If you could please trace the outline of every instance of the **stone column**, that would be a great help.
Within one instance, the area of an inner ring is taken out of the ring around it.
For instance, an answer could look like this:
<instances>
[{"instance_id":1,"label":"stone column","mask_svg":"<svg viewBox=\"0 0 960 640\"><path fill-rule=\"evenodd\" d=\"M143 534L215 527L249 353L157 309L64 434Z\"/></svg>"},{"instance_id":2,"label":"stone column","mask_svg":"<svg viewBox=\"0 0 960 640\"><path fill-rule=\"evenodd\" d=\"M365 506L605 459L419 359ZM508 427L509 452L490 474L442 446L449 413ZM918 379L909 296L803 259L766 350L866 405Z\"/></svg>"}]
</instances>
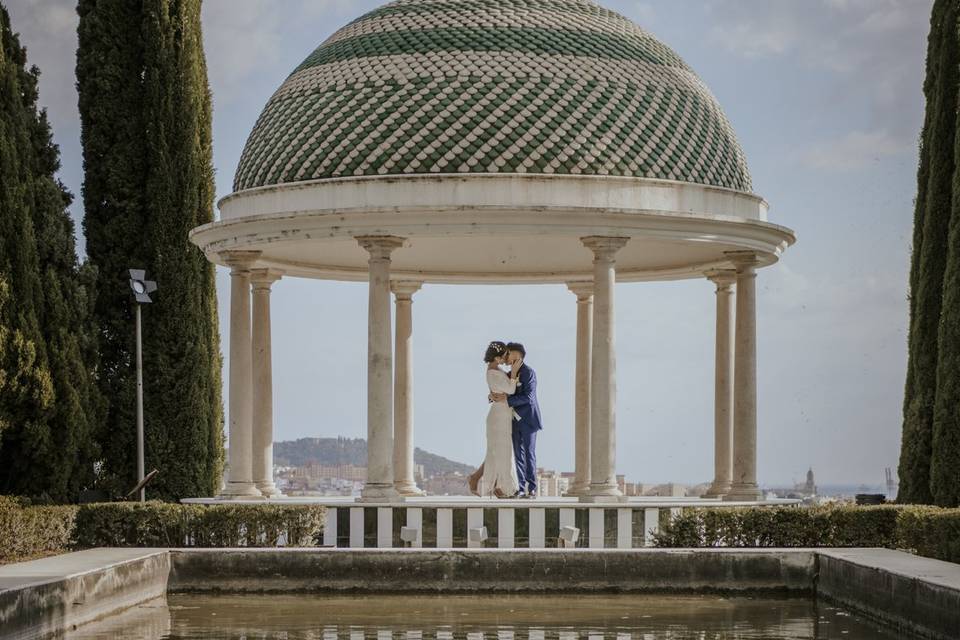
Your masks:
<instances>
[{"instance_id":1,"label":"stone column","mask_svg":"<svg viewBox=\"0 0 960 640\"><path fill-rule=\"evenodd\" d=\"M252 435L253 451L252 459L253 481L264 497L274 497L282 495L273 482L273 417L271 319L270 303L271 285L282 277L283 272L275 269L255 269L250 272L253 295L252 343L253 369L253 391L252 395L253 415L253 431Z\"/></svg>"},{"instance_id":2,"label":"stone column","mask_svg":"<svg viewBox=\"0 0 960 640\"><path fill-rule=\"evenodd\" d=\"M591 407L590 396L591 378L593 293L594 286L592 282L572 282L567 284L569 290L577 296L576 367L575 378L575 479L565 495L580 496L589 494L591 479L590 415Z\"/></svg>"},{"instance_id":3,"label":"stone column","mask_svg":"<svg viewBox=\"0 0 960 640\"><path fill-rule=\"evenodd\" d=\"M394 442L393 457L394 487L401 496L413 496L425 494L416 485L414 477L413 409L412 312L412 297L421 287L423 283L416 281L394 281L391 286L395 296L396 314L395 352L394 371Z\"/></svg>"},{"instance_id":4,"label":"stone column","mask_svg":"<svg viewBox=\"0 0 960 640\"><path fill-rule=\"evenodd\" d=\"M727 252L736 270L736 311L733 417L734 441L732 482L730 492L724 496L724 500L759 500L762 495L758 487L756 477L756 432L757 426L756 403L756 331L755 270L758 260L754 252Z\"/></svg>"},{"instance_id":5,"label":"stone column","mask_svg":"<svg viewBox=\"0 0 960 640\"><path fill-rule=\"evenodd\" d=\"M705 277L716 285L715 379L715 432L714 436L715 456L715 475L712 485L704 495L708 497L720 497L729 492L732 478L733 418L733 392L734 370L733 350L734 334L734 308L731 302L736 275L735 270L714 270L706 273Z\"/></svg>"},{"instance_id":6,"label":"stone column","mask_svg":"<svg viewBox=\"0 0 960 640\"><path fill-rule=\"evenodd\" d=\"M390 236L366 236L356 238L360 245L369 252L368 360L368 398L367 405L368 421L367 444L368 451L367 478L360 498L364 501L390 501L398 499L399 495L394 487L393 458L393 386L390 293L390 269L392 252L403 245L404 239Z\"/></svg>"},{"instance_id":7,"label":"stone column","mask_svg":"<svg viewBox=\"0 0 960 640\"><path fill-rule=\"evenodd\" d=\"M615 413L616 391L615 336L614 293L616 253L629 242L629 238L591 236L582 239L583 244L594 252L594 293L590 411L591 451L591 482L588 499L598 501L621 496L615 473L616 453L616 434Z\"/></svg>"},{"instance_id":8,"label":"stone column","mask_svg":"<svg viewBox=\"0 0 960 640\"><path fill-rule=\"evenodd\" d=\"M234 499L255 499L263 496L253 483L252 461L252 394L251 365L252 355L250 319L250 268L259 256L260 251L227 251L220 254L225 264L231 267L229 391L228 426L229 447L228 452L228 479L221 498Z\"/></svg>"}]
</instances>

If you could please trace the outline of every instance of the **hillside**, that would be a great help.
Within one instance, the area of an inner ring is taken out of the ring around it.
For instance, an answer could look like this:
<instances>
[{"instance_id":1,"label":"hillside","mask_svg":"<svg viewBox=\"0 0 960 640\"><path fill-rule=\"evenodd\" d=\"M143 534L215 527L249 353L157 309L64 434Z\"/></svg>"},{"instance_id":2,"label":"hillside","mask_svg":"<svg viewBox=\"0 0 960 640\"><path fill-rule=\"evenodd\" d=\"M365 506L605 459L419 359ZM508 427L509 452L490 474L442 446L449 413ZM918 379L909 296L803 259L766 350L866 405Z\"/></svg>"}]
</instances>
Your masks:
<instances>
[{"instance_id":1,"label":"hillside","mask_svg":"<svg viewBox=\"0 0 960 640\"><path fill-rule=\"evenodd\" d=\"M274 463L279 466L302 466L314 462L325 465L348 464L359 466L367 466L367 449L365 439L339 438L302 438L297 440L275 442L273 446ZM445 473L458 472L465 475L473 471L474 467L416 448L414 452L415 463L423 465L426 477Z\"/></svg>"}]
</instances>

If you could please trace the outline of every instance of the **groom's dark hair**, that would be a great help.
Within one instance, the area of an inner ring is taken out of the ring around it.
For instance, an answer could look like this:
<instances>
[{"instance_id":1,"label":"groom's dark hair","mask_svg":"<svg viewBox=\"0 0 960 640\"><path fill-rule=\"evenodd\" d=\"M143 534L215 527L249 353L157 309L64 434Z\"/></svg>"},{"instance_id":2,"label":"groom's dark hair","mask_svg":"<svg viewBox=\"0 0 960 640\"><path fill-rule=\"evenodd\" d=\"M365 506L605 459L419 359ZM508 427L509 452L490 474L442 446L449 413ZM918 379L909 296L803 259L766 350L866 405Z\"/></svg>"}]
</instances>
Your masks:
<instances>
[{"instance_id":1,"label":"groom's dark hair","mask_svg":"<svg viewBox=\"0 0 960 640\"><path fill-rule=\"evenodd\" d=\"M519 351L524 359L526 356L526 352L524 347L521 343L515 342L511 342L506 345L506 349L509 351Z\"/></svg>"}]
</instances>

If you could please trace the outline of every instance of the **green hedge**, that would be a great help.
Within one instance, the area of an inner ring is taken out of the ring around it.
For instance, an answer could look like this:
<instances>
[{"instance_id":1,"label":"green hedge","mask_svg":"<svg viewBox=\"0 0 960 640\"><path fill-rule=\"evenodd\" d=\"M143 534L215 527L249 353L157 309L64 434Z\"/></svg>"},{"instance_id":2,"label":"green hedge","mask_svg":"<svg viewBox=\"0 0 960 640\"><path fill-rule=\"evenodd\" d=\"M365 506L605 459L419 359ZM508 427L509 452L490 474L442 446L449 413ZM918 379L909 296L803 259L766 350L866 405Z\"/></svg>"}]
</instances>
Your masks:
<instances>
[{"instance_id":1,"label":"green hedge","mask_svg":"<svg viewBox=\"0 0 960 640\"><path fill-rule=\"evenodd\" d=\"M111 546L234 547L314 546L322 535L324 508L320 506L304 505L243 504L237 505L200 505L153 502L144 504L134 503L105 503L80 506L76 516L74 543L77 548Z\"/></svg>"},{"instance_id":2,"label":"green hedge","mask_svg":"<svg viewBox=\"0 0 960 640\"><path fill-rule=\"evenodd\" d=\"M137 503L99 503L76 506L33 506L15 499L0 497L0 563L80 549L96 547L233 547L316 546L322 539L325 509L321 506L263 504L213 505L196 505L157 502Z\"/></svg>"},{"instance_id":3,"label":"green hedge","mask_svg":"<svg viewBox=\"0 0 960 640\"><path fill-rule=\"evenodd\" d=\"M664 547L882 547L908 550L924 556L960 563L960 509L942 509L935 507L890 505L862 506L792 507L688 508L667 523L654 536L655 546Z\"/></svg>"},{"instance_id":4,"label":"green hedge","mask_svg":"<svg viewBox=\"0 0 960 640\"><path fill-rule=\"evenodd\" d=\"M960 508L942 509L928 507L923 509L904 509L900 519L901 540L902 546L920 555L960 563Z\"/></svg>"},{"instance_id":5,"label":"green hedge","mask_svg":"<svg viewBox=\"0 0 960 640\"><path fill-rule=\"evenodd\" d=\"M76 506L33 506L27 502L8 497L0 496L0 564L63 552L70 547L74 518L77 510Z\"/></svg>"},{"instance_id":6,"label":"green hedge","mask_svg":"<svg viewBox=\"0 0 960 640\"><path fill-rule=\"evenodd\" d=\"M322 506L265 504L192 505L155 502L141 503L104 503L75 506L32 505L24 501L0 496L0 564L84 548L105 546L122 547L153 546L163 547L314 546L321 543L325 511ZM710 508L688 508L670 521L664 521L654 539L657 547L883 547L908 550L920 555L960 563L960 509L893 505L863 506Z\"/></svg>"}]
</instances>

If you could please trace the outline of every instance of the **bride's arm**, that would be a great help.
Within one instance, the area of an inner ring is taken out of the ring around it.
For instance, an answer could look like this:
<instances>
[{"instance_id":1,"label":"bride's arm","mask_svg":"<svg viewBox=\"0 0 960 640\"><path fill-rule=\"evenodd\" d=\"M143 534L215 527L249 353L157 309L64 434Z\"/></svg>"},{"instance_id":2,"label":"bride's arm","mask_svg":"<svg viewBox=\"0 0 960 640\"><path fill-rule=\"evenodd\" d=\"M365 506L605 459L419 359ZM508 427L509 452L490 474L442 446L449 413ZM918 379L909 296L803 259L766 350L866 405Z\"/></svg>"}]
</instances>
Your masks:
<instances>
[{"instance_id":1,"label":"bride's arm","mask_svg":"<svg viewBox=\"0 0 960 640\"><path fill-rule=\"evenodd\" d=\"M499 375L495 370L490 370L488 373L488 380L491 391L498 393L503 393L509 395L513 394L516 389L517 379L510 378L505 375Z\"/></svg>"}]
</instances>

